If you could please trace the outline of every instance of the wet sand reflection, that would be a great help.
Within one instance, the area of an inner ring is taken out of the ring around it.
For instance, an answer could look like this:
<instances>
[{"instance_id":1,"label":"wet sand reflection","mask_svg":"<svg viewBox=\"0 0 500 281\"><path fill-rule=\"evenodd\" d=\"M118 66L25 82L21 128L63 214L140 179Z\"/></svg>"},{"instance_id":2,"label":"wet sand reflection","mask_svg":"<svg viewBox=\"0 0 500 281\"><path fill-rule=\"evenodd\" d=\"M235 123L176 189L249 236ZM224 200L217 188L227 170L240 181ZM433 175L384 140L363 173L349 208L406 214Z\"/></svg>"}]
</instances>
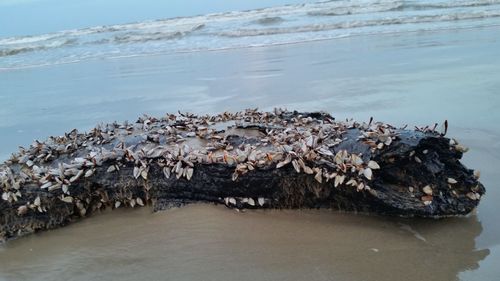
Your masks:
<instances>
[{"instance_id":1,"label":"wet sand reflection","mask_svg":"<svg viewBox=\"0 0 500 281\"><path fill-rule=\"evenodd\" d=\"M347 214L324 210L282 211L258 211L236 212L225 207L199 204L154 214L146 207L139 210L121 210L105 213L64 228L22 238L0 246L0 280L87 280L91 279L110 280L282 280L456 280L460 272L477 268L479 262L489 255L489 250L476 250L475 239L482 231L482 226L475 216L432 221L426 220L416 220Z\"/></svg>"}]
</instances>

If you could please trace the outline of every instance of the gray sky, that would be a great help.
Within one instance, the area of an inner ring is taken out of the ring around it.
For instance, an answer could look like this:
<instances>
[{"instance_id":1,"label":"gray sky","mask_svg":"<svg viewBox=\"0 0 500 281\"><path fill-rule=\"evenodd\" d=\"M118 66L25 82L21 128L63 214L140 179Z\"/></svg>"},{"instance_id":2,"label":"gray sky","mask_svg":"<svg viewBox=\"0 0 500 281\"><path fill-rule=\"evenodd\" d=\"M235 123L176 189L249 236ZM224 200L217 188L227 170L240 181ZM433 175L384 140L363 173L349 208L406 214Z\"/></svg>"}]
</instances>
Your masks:
<instances>
[{"instance_id":1,"label":"gray sky","mask_svg":"<svg viewBox=\"0 0 500 281\"><path fill-rule=\"evenodd\" d=\"M189 0L110 0L0 0L0 37L40 34L69 29L133 22L151 19L157 19L204 14L217 12L253 9L263 7L281 5L289 3L314 2L309 0Z\"/></svg>"}]
</instances>

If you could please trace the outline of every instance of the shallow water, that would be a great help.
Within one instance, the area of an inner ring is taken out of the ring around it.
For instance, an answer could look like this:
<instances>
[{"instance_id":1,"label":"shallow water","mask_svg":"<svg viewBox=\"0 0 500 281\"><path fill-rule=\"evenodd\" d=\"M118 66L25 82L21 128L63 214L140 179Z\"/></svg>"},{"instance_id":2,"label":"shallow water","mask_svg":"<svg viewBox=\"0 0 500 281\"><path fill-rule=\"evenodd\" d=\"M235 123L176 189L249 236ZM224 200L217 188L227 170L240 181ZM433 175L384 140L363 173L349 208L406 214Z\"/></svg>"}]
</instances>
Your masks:
<instances>
[{"instance_id":1,"label":"shallow water","mask_svg":"<svg viewBox=\"0 0 500 281\"><path fill-rule=\"evenodd\" d=\"M180 4L172 1L148 5L142 2L138 5L148 7L149 15L148 20L116 25L125 18L144 16L144 7L130 7L132 3L116 5L110 0L105 5L99 3L100 9L85 1L80 0L80 5L71 4L64 12L72 19L61 28L67 29L87 21L97 21L96 26L36 35L0 38L0 71L12 69L76 62L85 60L183 52L244 48L251 46L268 46L364 35L399 34L445 30L457 30L478 27L500 26L500 0L368 0L346 1L342 0L324 1L277 0L267 1L226 1L222 3L193 0ZM52 8L49 1L43 5L35 3L24 9L24 16L29 7L37 12L27 23L36 22L36 18L42 15L47 19L31 29L36 30L47 25L56 17L58 24L64 24L64 20L51 14L68 7L58 2ZM22 29L22 25L26 24L25 17L19 17L19 11L0 9L0 27L5 17L5 25L14 29ZM110 7L120 6L120 12L106 12ZM113 25L101 25L112 21ZM126 12L127 8L134 13ZM78 6L78 12L73 12Z\"/></svg>"},{"instance_id":2,"label":"shallow water","mask_svg":"<svg viewBox=\"0 0 500 281\"><path fill-rule=\"evenodd\" d=\"M325 110L340 118L352 117L365 121L371 116L393 124L428 125L448 119L451 125L449 133L471 148L463 160L467 166L481 170L487 193L476 213L467 218L439 220L406 220L323 211L263 211L239 213L221 207L197 205L150 215L149 210L122 210L97 216L61 229L30 236L0 246L0 280L113 280L162 279L185 280L396 280L497 280L500 275L500 226L497 222L499 192L495 185L500 181L500 137L499 89L500 85L500 27L467 30L395 35L364 36L295 45L107 60L93 60L76 64L9 71L0 73L0 130L2 134L0 158L4 159L19 145L28 145L31 139L62 133L75 127L85 130L99 122L134 119L142 113L157 115L178 110L207 113L255 107L269 109L278 106L301 110Z\"/></svg>"},{"instance_id":3,"label":"shallow water","mask_svg":"<svg viewBox=\"0 0 500 281\"><path fill-rule=\"evenodd\" d=\"M319 211L251 211L240 213L225 208L208 205L195 205L152 215L145 207L141 210L121 210L100 215L65 228L24 238L9 243L0 255L0 263L4 268L4 276L13 280L136 280L386 280L453 280L460 271L478 268L478 263L489 255L489 250L476 250L474 240L481 231L481 226L476 217L438 221L410 221Z\"/></svg>"}]
</instances>

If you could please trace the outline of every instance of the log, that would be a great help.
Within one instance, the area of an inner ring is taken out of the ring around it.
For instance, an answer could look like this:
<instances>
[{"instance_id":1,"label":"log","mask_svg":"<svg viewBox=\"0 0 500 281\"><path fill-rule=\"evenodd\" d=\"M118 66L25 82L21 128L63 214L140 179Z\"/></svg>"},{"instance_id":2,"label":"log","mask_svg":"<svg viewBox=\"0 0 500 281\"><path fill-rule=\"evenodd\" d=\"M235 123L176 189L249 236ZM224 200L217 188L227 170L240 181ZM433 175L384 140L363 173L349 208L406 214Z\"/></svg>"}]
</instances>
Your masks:
<instances>
[{"instance_id":1,"label":"log","mask_svg":"<svg viewBox=\"0 0 500 281\"><path fill-rule=\"evenodd\" d=\"M86 134L74 130L62 136L48 138L45 142L36 141L28 148L22 148L0 166L0 241L41 230L59 227L103 209L152 205L154 212L193 202L210 202L236 208L321 208L396 216L436 218L466 215L476 207L485 191L484 187L478 180L479 174L463 166L459 161L467 149L456 141L431 128L400 129L380 122L359 123L351 120L337 121L329 114L320 112L302 113L275 109L272 113L253 110L209 116L197 116L189 114L168 114L161 118L143 116L133 123L99 125Z\"/></svg>"}]
</instances>

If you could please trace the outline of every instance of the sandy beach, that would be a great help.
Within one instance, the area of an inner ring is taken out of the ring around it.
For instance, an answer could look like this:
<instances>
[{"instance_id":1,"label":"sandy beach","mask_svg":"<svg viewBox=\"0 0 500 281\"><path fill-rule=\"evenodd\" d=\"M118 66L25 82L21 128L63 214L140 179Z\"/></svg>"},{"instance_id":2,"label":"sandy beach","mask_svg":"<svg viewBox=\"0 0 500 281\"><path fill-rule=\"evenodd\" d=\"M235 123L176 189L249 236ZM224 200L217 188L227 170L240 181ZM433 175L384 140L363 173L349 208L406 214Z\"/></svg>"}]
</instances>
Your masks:
<instances>
[{"instance_id":1,"label":"sandy beach","mask_svg":"<svg viewBox=\"0 0 500 281\"><path fill-rule=\"evenodd\" d=\"M196 205L154 214L147 208L104 213L65 228L29 236L0 246L0 280L235 280L497 280L500 275L500 226L497 221L500 192L496 186L500 180L500 114L498 110L500 103L500 54L499 26L477 29L353 37L304 43L227 50L107 59L95 59L82 62L5 71L0 72L0 132L0 159L5 160L19 145L28 146L32 140L61 134L72 129L87 130L101 122L134 120L143 113L160 116L167 112L186 111L197 113L211 113L255 107L270 109L277 107L307 111L324 110L338 118L375 119L398 125L430 125L447 119L450 123L449 134L471 148L462 161L469 167L480 170L487 193L476 212L468 217L438 220L409 220L314 210L236 212L220 206Z\"/></svg>"}]
</instances>

